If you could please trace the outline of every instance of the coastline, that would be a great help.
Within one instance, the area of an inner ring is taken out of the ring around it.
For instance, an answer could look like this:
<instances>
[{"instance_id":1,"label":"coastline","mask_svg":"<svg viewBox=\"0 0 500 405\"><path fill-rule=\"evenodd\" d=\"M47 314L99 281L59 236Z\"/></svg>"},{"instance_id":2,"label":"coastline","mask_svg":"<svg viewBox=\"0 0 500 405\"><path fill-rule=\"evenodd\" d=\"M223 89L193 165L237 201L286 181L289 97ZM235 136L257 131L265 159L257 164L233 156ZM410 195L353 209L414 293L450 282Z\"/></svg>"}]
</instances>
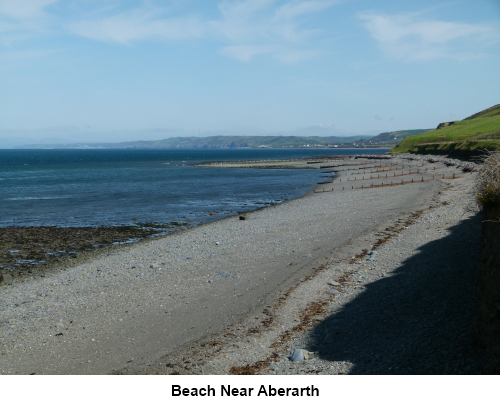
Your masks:
<instances>
[{"instance_id":1,"label":"coastline","mask_svg":"<svg viewBox=\"0 0 500 405\"><path fill-rule=\"evenodd\" d=\"M159 237L222 219L236 214L229 215L219 212L213 212L215 218L196 223L181 217L178 222L163 224L149 224L102 226L85 227L37 226L12 226L0 228L0 238L3 242L4 254L0 256L0 275L5 275L5 280L12 282L40 277L64 267L70 266L119 248L123 245L144 242L150 237ZM318 169L317 165L308 165L307 162L317 159L303 158L304 159L239 161L229 162L203 162L192 165L202 167L252 168L265 169ZM321 161L336 161L352 158L348 155L332 155L320 157ZM274 204L263 204L261 208L254 209L248 212L256 211ZM311 191L316 187L312 186Z\"/></svg>"},{"instance_id":2,"label":"coastline","mask_svg":"<svg viewBox=\"0 0 500 405\"><path fill-rule=\"evenodd\" d=\"M177 353L188 353L189 347L203 344L229 333L238 338L260 340L263 326L282 330L287 322L275 323L267 314L294 300L292 291L298 291L305 280L319 280L332 263L342 263L352 257L364 258L363 249L376 244L377 234L403 218L409 220L417 211L439 207L439 192L465 177L450 180L432 180L395 187L352 189L337 193L311 193L302 198L254 212L244 221L231 217L143 243L126 247L72 267L43 279L5 287L2 299L7 309L0 320L8 327L2 341L2 374L41 374L172 373L216 374L232 372L226 366L217 368L217 355L201 364L181 368L174 359ZM260 327L237 331L241 321L258 312ZM439 170L450 174L457 169L442 164ZM233 367L241 367L241 358L234 361ZM315 296L309 296L305 301L316 301ZM245 353L247 364L252 356Z\"/></svg>"}]
</instances>

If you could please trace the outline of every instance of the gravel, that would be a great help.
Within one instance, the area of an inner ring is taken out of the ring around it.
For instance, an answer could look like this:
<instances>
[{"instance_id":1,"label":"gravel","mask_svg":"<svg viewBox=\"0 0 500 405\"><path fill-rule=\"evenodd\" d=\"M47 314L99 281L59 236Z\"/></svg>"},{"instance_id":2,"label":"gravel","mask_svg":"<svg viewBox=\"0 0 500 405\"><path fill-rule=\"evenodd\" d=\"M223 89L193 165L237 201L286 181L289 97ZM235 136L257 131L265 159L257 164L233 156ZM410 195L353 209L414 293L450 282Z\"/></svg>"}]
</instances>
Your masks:
<instances>
[{"instance_id":1,"label":"gravel","mask_svg":"<svg viewBox=\"0 0 500 405\"><path fill-rule=\"evenodd\" d=\"M1 286L0 307L1 346L0 371L4 374L171 374L246 374L445 373L474 372L480 369L479 360L470 366L465 348L469 341L470 307L479 228L478 214L465 208L472 206L467 191L475 174L469 172L454 180L436 180L391 187L352 189L339 192L312 193L300 199L254 212L243 221L234 217L104 253L41 278ZM290 362L289 358L295 349L305 349L312 353L306 361ZM457 167L435 162L439 168L432 173L459 173ZM391 159L397 163L414 165L414 161ZM330 293L333 284L338 294Z\"/></svg>"}]
</instances>

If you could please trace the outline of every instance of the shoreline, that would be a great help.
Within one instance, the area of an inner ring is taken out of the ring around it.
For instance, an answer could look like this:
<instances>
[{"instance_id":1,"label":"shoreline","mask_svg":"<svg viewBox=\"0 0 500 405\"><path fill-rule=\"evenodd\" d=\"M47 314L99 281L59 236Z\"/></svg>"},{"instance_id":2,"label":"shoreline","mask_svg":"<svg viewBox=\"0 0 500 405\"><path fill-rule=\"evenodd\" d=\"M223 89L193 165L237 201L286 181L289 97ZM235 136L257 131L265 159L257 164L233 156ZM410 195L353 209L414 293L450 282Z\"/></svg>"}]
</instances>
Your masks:
<instances>
[{"instance_id":1,"label":"shoreline","mask_svg":"<svg viewBox=\"0 0 500 405\"><path fill-rule=\"evenodd\" d=\"M135 226L128 225L92 226L85 227L43 226L9 226L0 228L0 238L3 242L0 254L0 289L4 279L4 284L39 277L45 277L48 273L92 259L103 253L107 253L124 245L145 242L151 237L155 238L162 237L227 218L240 215L242 213L225 215L220 212L216 213L219 217L212 220L206 220L193 224L189 222L176 222L164 224L143 224L139 223ZM271 168L294 169L300 168L319 169L305 163L312 158L302 159L237 161L231 162L203 162L192 165L202 167L225 167L229 168L250 167L261 169ZM334 161L350 159L351 155L332 155L317 158L326 161ZM248 214L277 204L264 204L260 207L244 212ZM295 199L300 198L310 193L317 186L312 186L310 190ZM276 163L287 162L282 165Z\"/></svg>"},{"instance_id":2,"label":"shoreline","mask_svg":"<svg viewBox=\"0 0 500 405\"><path fill-rule=\"evenodd\" d=\"M395 187L355 189L337 193L311 193L301 198L251 213L248 220L243 221L230 217L108 253L45 278L4 287L2 299L5 309L0 320L6 327L6 335L2 343L2 374L46 374L169 373L222 374L231 372L226 366L217 368L217 356L204 360L206 366L184 368L166 367L189 352L189 348L218 337L223 348L227 332L246 341L261 336L263 326L280 331L289 322L272 322L269 310L278 311L272 318L279 316L283 306L292 301L304 282L317 280L332 263L339 263L357 255L362 260L369 238L376 244L378 232L383 232L402 218L411 219L416 211L438 206L439 193L450 183L464 181L457 176L456 180L435 180ZM253 332L239 322L250 319L248 314L260 314ZM438 170L444 173L458 172L456 167L440 164ZM306 306L316 301L314 294L305 298ZM343 174L333 181L348 181ZM342 277L343 267L337 275L339 281Z\"/></svg>"}]
</instances>

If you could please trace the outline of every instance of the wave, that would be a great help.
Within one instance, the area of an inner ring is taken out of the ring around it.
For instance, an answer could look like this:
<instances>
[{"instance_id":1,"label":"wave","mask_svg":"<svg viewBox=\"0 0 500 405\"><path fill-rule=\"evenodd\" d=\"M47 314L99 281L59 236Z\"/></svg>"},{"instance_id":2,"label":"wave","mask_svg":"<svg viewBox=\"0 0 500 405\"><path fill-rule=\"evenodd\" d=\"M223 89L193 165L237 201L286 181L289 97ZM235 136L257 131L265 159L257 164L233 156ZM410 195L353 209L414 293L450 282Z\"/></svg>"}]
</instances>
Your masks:
<instances>
[{"instance_id":1,"label":"wave","mask_svg":"<svg viewBox=\"0 0 500 405\"><path fill-rule=\"evenodd\" d=\"M10 201L15 201L34 200L47 200L64 199L68 199L73 197L67 196L53 196L49 197L17 197L7 198L3 200Z\"/></svg>"}]
</instances>

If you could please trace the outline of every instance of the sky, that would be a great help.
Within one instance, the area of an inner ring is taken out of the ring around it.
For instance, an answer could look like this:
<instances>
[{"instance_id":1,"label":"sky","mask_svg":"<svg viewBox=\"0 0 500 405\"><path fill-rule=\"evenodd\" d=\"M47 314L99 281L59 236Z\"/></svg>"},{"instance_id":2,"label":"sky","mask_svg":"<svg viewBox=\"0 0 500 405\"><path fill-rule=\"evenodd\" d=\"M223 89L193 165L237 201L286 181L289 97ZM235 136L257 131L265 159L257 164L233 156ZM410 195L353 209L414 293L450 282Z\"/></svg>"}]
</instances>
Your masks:
<instances>
[{"instance_id":1,"label":"sky","mask_svg":"<svg viewBox=\"0 0 500 405\"><path fill-rule=\"evenodd\" d=\"M33 142L107 142L162 139L175 136L244 135L375 135L382 132L406 129L435 128L440 122L461 119L500 102L500 0L412 0L67 0L0 0L0 147Z\"/></svg>"}]
</instances>

